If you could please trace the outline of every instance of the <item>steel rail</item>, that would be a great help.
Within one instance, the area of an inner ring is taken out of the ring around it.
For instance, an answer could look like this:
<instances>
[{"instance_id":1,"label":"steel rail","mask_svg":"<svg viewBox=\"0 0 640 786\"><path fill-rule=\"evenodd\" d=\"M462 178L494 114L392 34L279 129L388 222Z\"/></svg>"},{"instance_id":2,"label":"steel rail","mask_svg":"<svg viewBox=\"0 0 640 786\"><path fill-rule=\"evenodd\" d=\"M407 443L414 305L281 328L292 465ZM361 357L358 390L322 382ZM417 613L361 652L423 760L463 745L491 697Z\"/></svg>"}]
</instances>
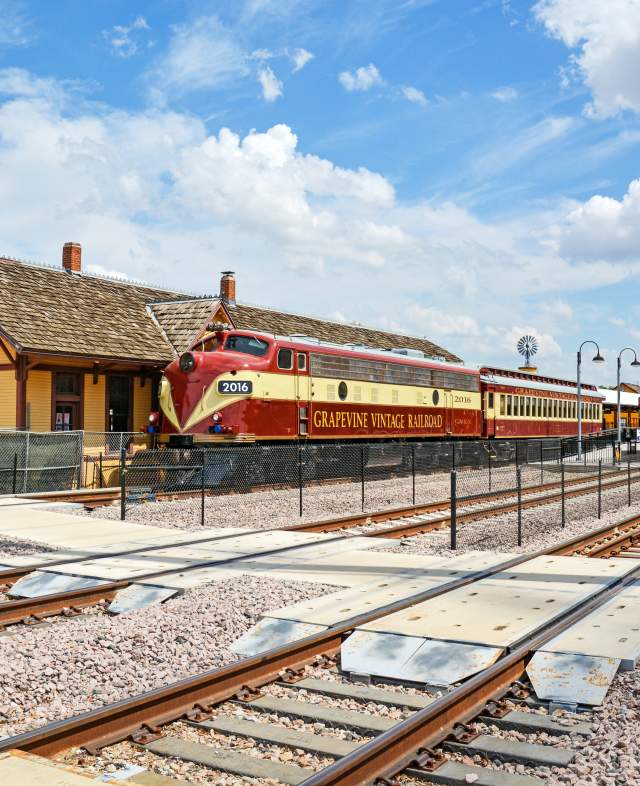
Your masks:
<instances>
[{"instance_id":1,"label":"steel rail","mask_svg":"<svg viewBox=\"0 0 640 786\"><path fill-rule=\"evenodd\" d=\"M273 556L303 547L305 543L291 546L234 557L220 561L205 561L182 567L153 572L113 582L105 582L98 586L30 598L0 602L0 629L15 624L57 615L72 607L79 609L93 606L101 600L112 599L117 592L131 585L177 573L187 572L205 567L222 566L260 556ZM363 534L363 537L384 538L399 538L433 530L449 522L450 518L446 516L419 523L405 524ZM0 583L14 581L34 570L93 559L88 556L66 561L44 563L40 566L27 566L0 572ZM509 503L457 516L458 522L480 520L517 510L517 503ZM131 554L147 553L162 549L171 548L171 543L131 551L96 555L95 560ZM528 500L521 504L523 508L537 507L554 501L562 495L547 495ZM173 544L176 548L194 543L202 543L240 536L234 534ZM591 486L587 491L582 488L567 492L564 496L575 496L589 492ZM625 479L606 485L610 487L628 483ZM328 543L346 538L335 537L322 543ZM386 511L374 515L386 520ZM340 521L352 521L355 517L345 517ZM568 545L563 553L571 553ZM246 534L256 533L256 530L249 530ZM279 530L259 530L263 532ZM621 539L618 544L626 542Z\"/></svg>"},{"instance_id":2,"label":"steel rail","mask_svg":"<svg viewBox=\"0 0 640 786\"><path fill-rule=\"evenodd\" d=\"M511 568L536 557L554 553L552 549L544 549L533 553L520 555L493 567L472 573L447 583L346 620L321 632L218 669L211 670L164 687L67 719L0 741L0 752L17 749L41 755L50 756L73 747L98 748L121 741L143 728L154 729L159 725L187 717L195 710L207 710L213 705L229 699L246 686L255 688L274 680L287 668L297 669L311 662L320 655L332 655L338 652L344 636L358 626ZM492 668L501 670L508 659L503 659ZM474 678L457 690L465 690L479 678ZM573 546L578 539L574 538L567 542ZM513 682L510 671L505 681Z\"/></svg>"},{"instance_id":3,"label":"steel rail","mask_svg":"<svg viewBox=\"0 0 640 786\"><path fill-rule=\"evenodd\" d=\"M316 531L325 532L373 522L390 520L412 516L449 509L451 504L449 498L434 502L398 507L372 513L358 513L338 518L294 525L285 529L292 531ZM458 500L458 507L482 504L485 501L513 497L518 493L516 489L498 490L463 498ZM561 487L561 481L554 481L548 483L540 484L522 489L522 494L527 497L540 491L552 490ZM592 476L576 478L565 481L565 487L586 484L591 480ZM602 477L609 477L619 475L618 470L604 473ZM447 521L449 517L442 517L442 522Z\"/></svg>"},{"instance_id":4,"label":"steel rail","mask_svg":"<svg viewBox=\"0 0 640 786\"><path fill-rule=\"evenodd\" d=\"M98 747L121 741L145 726L150 728L185 717L198 706L205 707L230 699L245 686L254 688L274 680L287 668L297 669L311 662L320 655L332 655L338 651L344 636L358 626L511 568L545 553L541 551L535 554L523 554L492 567L471 573L440 586L429 589L351 618L318 633L228 665L128 699L0 741L0 753L14 748L41 755L52 755L72 747Z\"/></svg>"},{"instance_id":5,"label":"steel rail","mask_svg":"<svg viewBox=\"0 0 640 786\"><path fill-rule=\"evenodd\" d=\"M636 514L620 521L609 524L585 534L579 535L556 546L550 547L547 553L562 556L578 554L584 554L601 557L610 556L606 551L610 543L616 546L635 537L640 537L640 515Z\"/></svg>"},{"instance_id":6,"label":"steel rail","mask_svg":"<svg viewBox=\"0 0 640 786\"><path fill-rule=\"evenodd\" d=\"M384 528L373 532L363 533L363 537L399 538L428 532L446 525L450 520L450 516L443 516L429 520ZM517 511L519 506L517 501L485 508L467 513L457 514L456 519L458 523L481 520ZM559 492L530 498L520 503L520 509L539 507L561 501L563 493ZM564 492L565 499L588 495L598 488L599 484L595 483ZM626 485L629 481L625 478L602 484L602 489L606 491ZM477 498L473 498L473 502L477 502Z\"/></svg>"},{"instance_id":7,"label":"steel rail","mask_svg":"<svg viewBox=\"0 0 640 786\"><path fill-rule=\"evenodd\" d=\"M0 603L0 630L3 630L6 626L22 622L26 624L34 624L47 617L69 612L73 613L81 608L92 606L104 600L113 600L117 592L129 586L131 582L127 581L107 583L93 587L79 589L32 598L24 598Z\"/></svg>"},{"instance_id":8,"label":"steel rail","mask_svg":"<svg viewBox=\"0 0 640 786\"><path fill-rule=\"evenodd\" d=\"M318 531L329 532L371 522L376 522L408 517L450 508L450 500L441 500L436 502L390 509L368 513L362 513L282 528L260 529L250 529L240 532L186 540L177 542L152 545L140 548L109 552L97 552L87 553L81 556L5 568L0 568L0 585L12 583L34 571L82 562L89 560L93 561L137 554L143 554L171 548L208 543L258 533L284 531ZM492 491L486 494L463 499L458 502L459 506L480 504L485 500L513 497L515 491ZM539 491L560 487L559 481L523 489L523 494L530 495ZM450 520L445 516L425 523L439 526ZM366 537L383 537L384 533L395 531L391 528L375 533L365 533ZM589 482L582 477L565 482L565 485L585 484ZM503 508L499 508L495 516L507 511ZM457 519L464 522L464 516L474 514L464 514ZM401 527L397 536L401 537L404 531ZM617 475L616 471L606 475ZM495 510L489 507L488 511Z\"/></svg>"},{"instance_id":9,"label":"steel rail","mask_svg":"<svg viewBox=\"0 0 640 786\"><path fill-rule=\"evenodd\" d=\"M389 778L404 769L414 761L420 749L431 748L441 743L452 733L454 726L469 721L481 713L488 701L502 697L524 673L531 653L608 601L635 580L640 571L640 566L635 570L557 621L538 630L527 641L500 660L446 695L332 764L304 780L301 786L365 786L382 777Z\"/></svg>"}]
</instances>

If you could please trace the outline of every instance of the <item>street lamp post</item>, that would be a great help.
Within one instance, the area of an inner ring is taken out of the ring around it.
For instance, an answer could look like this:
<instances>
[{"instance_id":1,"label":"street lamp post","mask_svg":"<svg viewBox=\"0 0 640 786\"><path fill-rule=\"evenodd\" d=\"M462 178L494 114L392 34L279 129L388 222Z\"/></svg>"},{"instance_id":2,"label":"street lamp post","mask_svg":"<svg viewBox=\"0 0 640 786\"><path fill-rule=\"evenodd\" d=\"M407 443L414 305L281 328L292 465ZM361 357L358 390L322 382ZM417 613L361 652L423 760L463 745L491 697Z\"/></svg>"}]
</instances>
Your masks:
<instances>
[{"instance_id":1,"label":"street lamp post","mask_svg":"<svg viewBox=\"0 0 640 786\"><path fill-rule=\"evenodd\" d=\"M620 449L621 439L621 392L620 388L621 380L621 360L622 354L626 351L631 351L634 355L634 360L629 364L633 367L637 367L640 366L640 362L638 360L636 352L633 348L625 347L619 353L617 359L617 440L619 449Z\"/></svg>"},{"instance_id":2,"label":"street lamp post","mask_svg":"<svg viewBox=\"0 0 640 786\"><path fill-rule=\"evenodd\" d=\"M582 455L582 444L581 440L582 436L581 388L581 374L582 348L587 344L592 344L596 347L597 353L593 358L593 362L604 362L604 358L600 353L599 345L594 340L585 340L580 346L577 353L577 407L578 429L578 460Z\"/></svg>"}]
</instances>

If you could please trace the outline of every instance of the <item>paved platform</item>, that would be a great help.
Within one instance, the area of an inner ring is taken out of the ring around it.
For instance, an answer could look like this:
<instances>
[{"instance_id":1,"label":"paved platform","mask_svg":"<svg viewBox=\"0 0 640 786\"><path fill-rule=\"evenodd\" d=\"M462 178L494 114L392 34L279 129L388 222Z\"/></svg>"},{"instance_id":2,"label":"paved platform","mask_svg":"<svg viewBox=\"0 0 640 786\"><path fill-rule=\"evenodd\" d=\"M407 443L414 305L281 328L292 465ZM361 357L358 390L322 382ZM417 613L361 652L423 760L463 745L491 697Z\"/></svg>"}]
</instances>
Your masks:
<instances>
[{"instance_id":1,"label":"paved platform","mask_svg":"<svg viewBox=\"0 0 640 786\"><path fill-rule=\"evenodd\" d=\"M77 557L100 552L108 553L154 545L217 537L238 533L247 533L247 529L237 528L214 529L206 528L195 532L151 525L136 524L130 521L110 520L85 517L48 509L40 502L3 497L0 500L0 537L31 540L60 550L53 552L45 552L22 556L2 557L2 565L17 566Z\"/></svg>"},{"instance_id":2,"label":"paved platform","mask_svg":"<svg viewBox=\"0 0 640 786\"><path fill-rule=\"evenodd\" d=\"M83 775L78 769L19 751L10 751L6 753L0 753L0 785L5 786L67 786L89 786L96 783L95 775ZM132 781L112 780L109 782L113 786L125 786Z\"/></svg>"}]
</instances>

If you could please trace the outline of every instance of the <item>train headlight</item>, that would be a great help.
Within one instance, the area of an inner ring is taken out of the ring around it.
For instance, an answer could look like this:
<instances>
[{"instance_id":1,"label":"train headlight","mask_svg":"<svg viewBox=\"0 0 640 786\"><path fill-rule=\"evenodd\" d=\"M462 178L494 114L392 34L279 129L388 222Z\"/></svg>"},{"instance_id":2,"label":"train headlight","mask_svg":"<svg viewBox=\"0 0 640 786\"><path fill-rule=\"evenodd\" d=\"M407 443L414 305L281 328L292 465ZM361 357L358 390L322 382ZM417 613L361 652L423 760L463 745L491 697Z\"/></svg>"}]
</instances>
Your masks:
<instances>
[{"instance_id":1,"label":"train headlight","mask_svg":"<svg viewBox=\"0 0 640 786\"><path fill-rule=\"evenodd\" d=\"M148 419L150 424L155 425L158 423L159 419L159 412L151 412Z\"/></svg>"},{"instance_id":2,"label":"train headlight","mask_svg":"<svg viewBox=\"0 0 640 786\"><path fill-rule=\"evenodd\" d=\"M192 371L195 367L196 363L195 358L193 354L189 352L186 352L181 355L179 362L179 366L181 371L186 374Z\"/></svg>"},{"instance_id":3,"label":"train headlight","mask_svg":"<svg viewBox=\"0 0 640 786\"><path fill-rule=\"evenodd\" d=\"M216 413L212 416L212 420L215 422L221 421L222 417L220 413Z\"/></svg>"}]
</instances>

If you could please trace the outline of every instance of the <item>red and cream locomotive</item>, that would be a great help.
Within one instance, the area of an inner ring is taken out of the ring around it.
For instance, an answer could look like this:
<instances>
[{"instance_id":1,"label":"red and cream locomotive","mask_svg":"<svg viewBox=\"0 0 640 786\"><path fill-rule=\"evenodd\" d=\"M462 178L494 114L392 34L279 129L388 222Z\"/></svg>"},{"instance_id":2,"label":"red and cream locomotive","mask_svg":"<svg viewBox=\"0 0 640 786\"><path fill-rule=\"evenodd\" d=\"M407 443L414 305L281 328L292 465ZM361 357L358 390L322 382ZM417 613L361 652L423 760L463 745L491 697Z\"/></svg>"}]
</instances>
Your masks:
<instances>
[{"instance_id":1,"label":"red and cream locomotive","mask_svg":"<svg viewBox=\"0 0 640 786\"><path fill-rule=\"evenodd\" d=\"M368 440L537 437L571 435L577 432L577 392L575 383L530 374L490 368L474 369L429 360L421 353L411 349L381 350L355 345L338 345L302 336L281 337L257 332L225 329L205 336L166 368L160 387L160 412L150 418L162 441L177 447L206 442L277 442L299 440L314 442ZM583 433L600 430L602 397L593 385L582 385Z\"/></svg>"}]
</instances>

